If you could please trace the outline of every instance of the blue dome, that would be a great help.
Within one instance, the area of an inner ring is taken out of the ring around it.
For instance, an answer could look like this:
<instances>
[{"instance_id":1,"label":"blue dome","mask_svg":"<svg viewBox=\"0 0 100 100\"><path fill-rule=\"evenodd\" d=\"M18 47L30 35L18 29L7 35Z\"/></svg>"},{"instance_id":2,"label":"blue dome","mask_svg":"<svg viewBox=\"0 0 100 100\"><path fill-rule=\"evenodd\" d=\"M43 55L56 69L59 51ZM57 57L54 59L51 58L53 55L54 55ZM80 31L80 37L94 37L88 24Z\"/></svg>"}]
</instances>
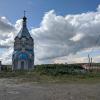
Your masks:
<instances>
[{"instance_id":1,"label":"blue dome","mask_svg":"<svg viewBox=\"0 0 100 100\"><path fill-rule=\"evenodd\" d=\"M28 55L26 53L22 53L19 55L19 59L22 60L27 60L28 59Z\"/></svg>"}]
</instances>

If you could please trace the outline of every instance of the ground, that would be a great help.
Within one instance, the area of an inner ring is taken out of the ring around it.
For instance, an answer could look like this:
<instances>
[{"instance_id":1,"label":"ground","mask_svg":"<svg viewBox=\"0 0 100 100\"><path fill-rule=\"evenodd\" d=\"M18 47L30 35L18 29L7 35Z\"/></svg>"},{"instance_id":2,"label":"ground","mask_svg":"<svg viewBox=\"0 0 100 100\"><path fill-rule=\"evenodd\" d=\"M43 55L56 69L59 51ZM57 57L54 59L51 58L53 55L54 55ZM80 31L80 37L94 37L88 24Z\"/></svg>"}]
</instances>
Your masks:
<instances>
[{"instance_id":1,"label":"ground","mask_svg":"<svg viewBox=\"0 0 100 100\"><path fill-rule=\"evenodd\" d=\"M30 82L18 82L19 80L12 78L1 78L0 81L0 100L100 100L100 84L99 82L91 84L87 83L46 83Z\"/></svg>"}]
</instances>

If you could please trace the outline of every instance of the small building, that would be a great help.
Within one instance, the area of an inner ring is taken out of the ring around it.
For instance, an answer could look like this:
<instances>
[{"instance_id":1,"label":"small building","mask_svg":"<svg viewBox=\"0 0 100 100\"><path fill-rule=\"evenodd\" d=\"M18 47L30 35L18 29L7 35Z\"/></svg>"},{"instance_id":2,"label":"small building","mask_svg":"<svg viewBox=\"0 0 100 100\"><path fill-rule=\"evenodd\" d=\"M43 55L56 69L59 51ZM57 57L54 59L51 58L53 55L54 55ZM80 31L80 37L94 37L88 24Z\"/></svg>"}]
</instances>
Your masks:
<instances>
[{"instance_id":1,"label":"small building","mask_svg":"<svg viewBox=\"0 0 100 100\"><path fill-rule=\"evenodd\" d=\"M12 57L12 69L15 70L29 70L33 68L34 66L34 41L29 32L27 28L27 24L26 26L27 22L27 19L24 14L23 20L22 27L20 31L16 37L15 36L14 43L14 49Z\"/></svg>"},{"instance_id":2,"label":"small building","mask_svg":"<svg viewBox=\"0 0 100 100\"><path fill-rule=\"evenodd\" d=\"M89 64L83 64L82 67L83 68L86 70L96 71L100 71L100 66L98 66L94 64L90 66Z\"/></svg>"}]
</instances>

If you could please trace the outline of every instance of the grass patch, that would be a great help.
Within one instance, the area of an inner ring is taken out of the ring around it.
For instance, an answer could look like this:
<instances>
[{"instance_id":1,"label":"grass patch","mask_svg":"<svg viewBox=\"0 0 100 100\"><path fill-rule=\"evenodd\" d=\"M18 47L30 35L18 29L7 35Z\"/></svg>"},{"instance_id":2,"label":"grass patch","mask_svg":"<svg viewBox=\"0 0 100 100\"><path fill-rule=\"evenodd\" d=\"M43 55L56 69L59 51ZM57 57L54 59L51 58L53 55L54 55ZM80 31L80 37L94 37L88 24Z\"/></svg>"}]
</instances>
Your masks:
<instances>
[{"instance_id":1,"label":"grass patch","mask_svg":"<svg viewBox=\"0 0 100 100\"><path fill-rule=\"evenodd\" d=\"M58 75L54 76L56 75L45 74L40 72L34 71L18 71L14 72L10 71L12 72L0 72L0 78L14 78L20 80L17 82L30 82L45 83L90 83L88 84L96 83L100 83L100 73L92 73L78 74L73 74L75 75L71 74Z\"/></svg>"},{"instance_id":2,"label":"grass patch","mask_svg":"<svg viewBox=\"0 0 100 100\"><path fill-rule=\"evenodd\" d=\"M0 78L13 78L13 79L17 78L19 81L20 82L34 82L45 83L43 82L52 83L100 83L100 72L88 72L83 69L82 69L80 65L58 65L52 64L54 65L44 65L40 66L42 65L35 66L37 67L33 70L29 71L18 70L20 71L13 71L9 70L3 71L0 72Z\"/></svg>"}]
</instances>

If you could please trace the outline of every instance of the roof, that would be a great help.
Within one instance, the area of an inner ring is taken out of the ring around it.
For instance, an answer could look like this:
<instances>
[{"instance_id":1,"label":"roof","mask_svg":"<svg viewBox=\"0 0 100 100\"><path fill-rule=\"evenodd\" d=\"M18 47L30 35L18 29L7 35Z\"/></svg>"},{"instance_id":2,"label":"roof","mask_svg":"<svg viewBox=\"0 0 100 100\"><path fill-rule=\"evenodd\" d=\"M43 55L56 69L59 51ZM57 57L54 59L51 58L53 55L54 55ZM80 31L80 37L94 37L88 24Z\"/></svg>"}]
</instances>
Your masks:
<instances>
[{"instance_id":1,"label":"roof","mask_svg":"<svg viewBox=\"0 0 100 100\"><path fill-rule=\"evenodd\" d=\"M23 19L23 24L21 29L17 36L19 38L25 37L30 38L31 36L27 28L27 24L26 26L27 22L26 20L28 19L24 16Z\"/></svg>"}]
</instances>

